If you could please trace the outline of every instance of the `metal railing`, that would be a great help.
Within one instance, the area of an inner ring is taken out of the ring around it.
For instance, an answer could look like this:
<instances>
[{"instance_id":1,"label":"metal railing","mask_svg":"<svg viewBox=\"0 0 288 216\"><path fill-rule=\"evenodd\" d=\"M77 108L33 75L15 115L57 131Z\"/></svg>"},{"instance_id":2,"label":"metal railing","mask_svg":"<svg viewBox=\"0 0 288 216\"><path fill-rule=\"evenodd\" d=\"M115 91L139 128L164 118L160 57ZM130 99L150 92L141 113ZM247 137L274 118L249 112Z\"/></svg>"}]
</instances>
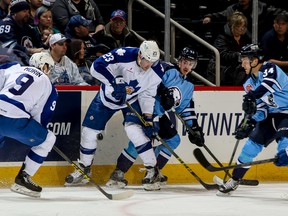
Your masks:
<instances>
[{"instance_id":1,"label":"metal railing","mask_svg":"<svg viewBox=\"0 0 288 216\"><path fill-rule=\"evenodd\" d=\"M218 50L213 46L208 43L204 40L193 33L172 19L170 17L171 29L171 35L175 35L175 27L195 40L200 43L200 44L213 51L215 55L215 84L206 79L199 74L194 71L193 71L192 75L196 78L203 82L205 84L209 86L220 86L220 54ZM142 5L154 13L158 16L164 19L166 19L166 15L162 13L149 4L142 0L129 0L128 5L128 27L131 31L132 29L132 19L133 21L132 14L132 6L134 2L136 2ZM175 38L174 36L172 41L171 39L171 46L175 46ZM142 39L146 40L138 34L136 33L137 36ZM171 47L171 50L175 50L175 47ZM161 53L163 54L164 53L161 49Z\"/></svg>"}]
</instances>

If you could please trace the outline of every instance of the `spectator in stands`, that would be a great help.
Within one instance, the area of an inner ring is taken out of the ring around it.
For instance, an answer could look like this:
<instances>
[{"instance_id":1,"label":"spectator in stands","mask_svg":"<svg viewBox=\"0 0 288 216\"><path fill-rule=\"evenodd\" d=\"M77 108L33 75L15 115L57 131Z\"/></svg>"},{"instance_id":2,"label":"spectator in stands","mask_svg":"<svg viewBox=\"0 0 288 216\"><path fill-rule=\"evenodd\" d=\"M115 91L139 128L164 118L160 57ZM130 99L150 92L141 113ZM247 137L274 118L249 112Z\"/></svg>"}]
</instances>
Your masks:
<instances>
[{"instance_id":1,"label":"spectator in stands","mask_svg":"<svg viewBox=\"0 0 288 216\"><path fill-rule=\"evenodd\" d=\"M253 6L252 4L253 0L239 0L239 2L231 5L224 10L220 12L217 12L205 15L203 20L203 24L211 23L216 22L221 22L225 23L226 22L228 17L230 16L236 11L242 12L246 17L248 21L247 27L248 31L249 32L246 33L251 35L252 31L252 10ZM267 4L260 1L258 1L258 37L261 38L264 33L272 27L275 16L280 13L285 12L285 10L271 6L267 5Z\"/></svg>"},{"instance_id":2,"label":"spectator in stands","mask_svg":"<svg viewBox=\"0 0 288 216\"><path fill-rule=\"evenodd\" d=\"M221 85L242 85L244 80L246 79L246 75L245 71L241 66L239 62L239 53L242 47L247 44L251 42L251 38L246 34L247 26L247 20L243 13L239 12L235 12L229 17L228 21L224 27L224 33L217 36L214 45L220 53L221 75ZM213 58L210 59L207 70L207 77L211 82L215 82L215 57L213 54Z\"/></svg>"},{"instance_id":3,"label":"spectator in stands","mask_svg":"<svg viewBox=\"0 0 288 216\"><path fill-rule=\"evenodd\" d=\"M35 48L35 44L37 43L33 30L28 24L29 18L29 14L30 6L26 0L12 0L10 7L10 14L2 20L0 21L0 25L2 29L0 32L0 40L2 43L2 47L11 48L22 51L28 55L32 55L32 54L37 52L41 52L43 48Z\"/></svg>"},{"instance_id":4,"label":"spectator in stands","mask_svg":"<svg viewBox=\"0 0 288 216\"><path fill-rule=\"evenodd\" d=\"M97 47L96 40L90 36L89 31L89 25L93 22L90 20L86 20L83 16L79 15L75 15L71 17L69 22L65 30L65 37L72 39L81 39L84 43L86 49L85 52L85 58L89 58L89 60L94 61L97 57Z\"/></svg>"},{"instance_id":5,"label":"spectator in stands","mask_svg":"<svg viewBox=\"0 0 288 216\"><path fill-rule=\"evenodd\" d=\"M67 39L62 33L58 33L52 35L49 40L50 49L44 51L39 54L35 54L31 56L30 61L30 65L38 68L41 61L45 59L46 61L43 63L47 63L47 59L52 58L54 62L54 65L49 72L48 76L52 84L59 85L88 85L83 79L79 72L77 65L65 55L67 50L67 42L70 42L70 39Z\"/></svg>"},{"instance_id":6,"label":"spectator in stands","mask_svg":"<svg viewBox=\"0 0 288 216\"><path fill-rule=\"evenodd\" d=\"M132 47L139 47L141 43L141 40L137 38L137 37L133 32L129 30L126 24L126 13L122 10L116 10L112 12L110 22L105 25L105 29L102 30L93 35L93 36L96 40L98 44L104 44L110 48L110 50L114 49L115 48L131 46Z\"/></svg>"},{"instance_id":7,"label":"spectator in stands","mask_svg":"<svg viewBox=\"0 0 288 216\"><path fill-rule=\"evenodd\" d=\"M71 17L75 15L81 15L87 19L92 21L89 31L95 33L104 28L105 23L98 7L94 1L92 0L56 0L52 7L52 11L54 23L56 28L59 29L63 34L64 32L66 27Z\"/></svg>"},{"instance_id":8,"label":"spectator in stands","mask_svg":"<svg viewBox=\"0 0 288 216\"><path fill-rule=\"evenodd\" d=\"M273 28L264 34L264 35L261 41L260 45L264 52L264 60L272 62L276 64L280 67L285 71L288 72L288 23L288 19L287 15L283 14L279 14L274 20Z\"/></svg>"},{"instance_id":9,"label":"spectator in stands","mask_svg":"<svg viewBox=\"0 0 288 216\"><path fill-rule=\"evenodd\" d=\"M9 11L8 11L11 0L0 0L0 20L1 20L7 16Z\"/></svg>"},{"instance_id":10,"label":"spectator in stands","mask_svg":"<svg viewBox=\"0 0 288 216\"><path fill-rule=\"evenodd\" d=\"M51 35L56 33L60 33L60 31L53 27L52 13L50 8L49 10L49 8L45 6L41 6L36 10L34 18L34 23L35 27L33 28L35 32L35 36L37 39L38 43L38 47L42 47L46 49L50 48L49 47L49 40Z\"/></svg>"},{"instance_id":11,"label":"spectator in stands","mask_svg":"<svg viewBox=\"0 0 288 216\"><path fill-rule=\"evenodd\" d=\"M30 15L32 20L34 20L35 14L37 9L42 6L42 0L27 0L30 5ZM32 23L34 23L33 21Z\"/></svg>"},{"instance_id":12,"label":"spectator in stands","mask_svg":"<svg viewBox=\"0 0 288 216\"><path fill-rule=\"evenodd\" d=\"M67 48L67 54L66 52L67 57L71 59L77 66L81 75L85 81L86 82L91 85L99 85L102 83L101 82L92 76L90 72L90 68L92 64L92 62L84 57L85 53L85 47L84 42L80 39L72 39Z\"/></svg>"}]
</instances>

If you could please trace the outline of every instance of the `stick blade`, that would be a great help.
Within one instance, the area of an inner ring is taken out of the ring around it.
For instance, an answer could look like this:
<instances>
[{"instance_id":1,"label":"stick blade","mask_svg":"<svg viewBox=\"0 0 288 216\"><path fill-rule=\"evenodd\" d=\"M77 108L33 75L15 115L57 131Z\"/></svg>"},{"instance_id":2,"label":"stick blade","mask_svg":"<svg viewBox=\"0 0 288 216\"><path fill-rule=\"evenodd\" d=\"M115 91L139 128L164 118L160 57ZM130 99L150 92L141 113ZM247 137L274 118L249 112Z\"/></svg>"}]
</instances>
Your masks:
<instances>
[{"instance_id":1,"label":"stick blade","mask_svg":"<svg viewBox=\"0 0 288 216\"><path fill-rule=\"evenodd\" d=\"M240 182L241 185L254 186L258 186L259 185L259 181L257 180L253 180L244 179L240 180Z\"/></svg>"},{"instance_id":2,"label":"stick blade","mask_svg":"<svg viewBox=\"0 0 288 216\"><path fill-rule=\"evenodd\" d=\"M134 190L129 190L119 193L115 194L111 194L111 200L120 200L129 198L133 196L134 194Z\"/></svg>"},{"instance_id":3,"label":"stick blade","mask_svg":"<svg viewBox=\"0 0 288 216\"><path fill-rule=\"evenodd\" d=\"M206 184L201 184L206 188L204 189L211 190L218 190L219 186L216 184L208 184L204 183Z\"/></svg>"},{"instance_id":4,"label":"stick blade","mask_svg":"<svg viewBox=\"0 0 288 216\"><path fill-rule=\"evenodd\" d=\"M240 185L254 186L258 186L259 185L259 181L258 180L242 179L240 181ZM222 179L219 177L215 175L213 178L214 183L216 183L218 185L222 185L224 183L223 179Z\"/></svg>"},{"instance_id":5,"label":"stick blade","mask_svg":"<svg viewBox=\"0 0 288 216\"><path fill-rule=\"evenodd\" d=\"M206 169L211 172L219 171L218 169L211 165L209 161L206 158L202 152L199 148L195 148L197 149L194 149L193 153L198 162Z\"/></svg>"}]
</instances>

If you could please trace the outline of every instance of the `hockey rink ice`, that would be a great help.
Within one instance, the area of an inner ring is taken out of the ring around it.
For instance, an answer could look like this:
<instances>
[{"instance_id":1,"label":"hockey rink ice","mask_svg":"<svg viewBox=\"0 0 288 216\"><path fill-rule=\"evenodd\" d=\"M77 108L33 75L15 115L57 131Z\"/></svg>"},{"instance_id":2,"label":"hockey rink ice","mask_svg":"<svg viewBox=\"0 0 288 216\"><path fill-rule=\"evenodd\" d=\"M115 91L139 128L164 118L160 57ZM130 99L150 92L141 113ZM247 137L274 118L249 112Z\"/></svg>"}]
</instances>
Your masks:
<instances>
[{"instance_id":1,"label":"hockey rink ice","mask_svg":"<svg viewBox=\"0 0 288 216\"><path fill-rule=\"evenodd\" d=\"M123 200L109 200L93 186L89 187L66 188L64 187L44 187L40 198L32 198L11 192L10 189L0 189L0 208L1 216L111 216L195 216L273 216L280 216L287 215L288 205L288 183L274 183L270 184L260 182L259 186L239 186L237 190L229 197L218 197L215 190L208 191L198 184L188 185L168 185L164 187L159 191L149 192L144 190L139 186L129 186L126 188L136 191L133 197ZM103 189L110 193L116 193L122 191L108 189L103 185Z\"/></svg>"}]
</instances>

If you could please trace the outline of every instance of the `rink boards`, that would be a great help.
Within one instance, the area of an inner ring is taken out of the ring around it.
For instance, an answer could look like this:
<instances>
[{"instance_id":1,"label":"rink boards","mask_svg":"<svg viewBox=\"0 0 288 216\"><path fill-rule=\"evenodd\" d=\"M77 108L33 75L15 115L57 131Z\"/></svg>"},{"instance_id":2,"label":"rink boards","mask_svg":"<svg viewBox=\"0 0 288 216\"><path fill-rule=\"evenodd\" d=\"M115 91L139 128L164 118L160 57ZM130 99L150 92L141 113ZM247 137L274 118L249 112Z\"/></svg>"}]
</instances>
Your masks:
<instances>
[{"instance_id":1,"label":"rink boards","mask_svg":"<svg viewBox=\"0 0 288 216\"><path fill-rule=\"evenodd\" d=\"M242 97L244 93L242 88L216 87L196 87L194 94L196 112L198 113L198 122L202 127L205 134L205 139L206 145L222 164L227 164L230 159L236 141L232 134L243 117L243 114L241 109ZM78 157L78 152L81 130L81 123L87 109L91 101L97 92L96 87L58 87L59 93L59 98L55 114L52 121L47 127L57 135L57 140L56 144L71 160L76 161ZM105 183L109 177L115 166L117 158L128 142L122 124L122 114L118 111L108 123L106 129L103 133L104 139L99 142L92 169L93 175L93 179L100 184ZM0 186L9 186L13 181L29 149L25 146L12 140L8 140L0 152L0 169L1 175L0 182ZM48 185L55 186L63 184L65 176L74 169L71 166L52 150L45 162L34 177L34 180L41 185ZM196 146L191 144L186 136L184 128L179 120L176 120L177 128L181 137L181 143L176 152L187 165L204 181L211 182L214 175L223 176L225 172L220 172L212 173L205 170L198 164L193 155L193 150ZM270 163L252 167L245 177L262 181L286 181L288 178L288 167L279 168ZM167 166L163 169L163 173L168 176L170 183L195 183L197 181L176 158L172 157ZM138 158L135 164L128 172L125 176L130 184L139 184L145 173L139 172L139 168L143 167L140 159ZM264 159L273 157L276 153L276 143L271 143L256 159ZM241 140L235 155L235 161L246 140ZM203 152L212 163L216 163L203 148ZM174 116L170 114L173 121Z\"/></svg>"}]
</instances>

